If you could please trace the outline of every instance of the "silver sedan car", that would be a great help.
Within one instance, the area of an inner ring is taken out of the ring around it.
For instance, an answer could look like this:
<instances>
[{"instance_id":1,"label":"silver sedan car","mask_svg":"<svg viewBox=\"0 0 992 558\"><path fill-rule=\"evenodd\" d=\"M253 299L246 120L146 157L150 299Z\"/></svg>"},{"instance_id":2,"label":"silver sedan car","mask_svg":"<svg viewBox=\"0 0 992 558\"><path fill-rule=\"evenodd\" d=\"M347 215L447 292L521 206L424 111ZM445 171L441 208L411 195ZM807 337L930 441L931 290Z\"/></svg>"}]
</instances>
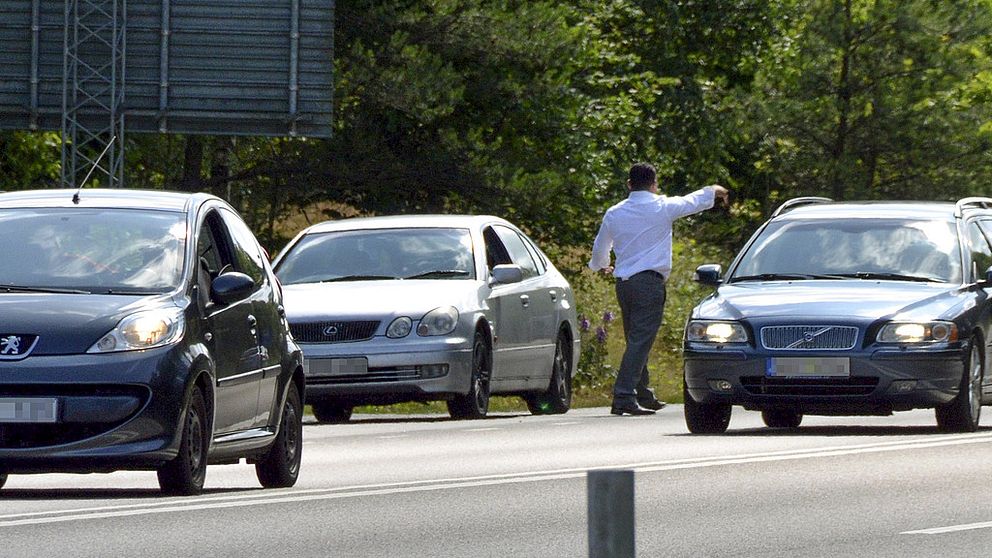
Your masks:
<instances>
[{"instance_id":1,"label":"silver sedan car","mask_svg":"<svg viewBox=\"0 0 992 558\"><path fill-rule=\"evenodd\" d=\"M492 216L424 215L344 219L310 226L293 239L274 262L275 271L284 287L286 312L293 334L304 351L308 402L319 422L348 421L355 405L444 400L453 418L483 418L488 412L490 395L522 396L533 414L564 413L569 409L579 344L574 295L567 281L532 240L509 222Z\"/></svg>"}]
</instances>

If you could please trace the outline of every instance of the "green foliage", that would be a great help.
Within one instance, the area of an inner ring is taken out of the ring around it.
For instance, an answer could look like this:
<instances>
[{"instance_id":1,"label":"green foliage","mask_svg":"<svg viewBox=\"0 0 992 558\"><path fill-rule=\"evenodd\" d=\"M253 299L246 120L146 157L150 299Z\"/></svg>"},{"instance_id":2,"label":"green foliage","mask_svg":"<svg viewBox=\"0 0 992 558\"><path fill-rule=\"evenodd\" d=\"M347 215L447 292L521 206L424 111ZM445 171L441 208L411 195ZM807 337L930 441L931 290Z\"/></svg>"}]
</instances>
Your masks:
<instances>
[{"instance_id":1,"label":"green foliage","mask_svg":"<svg viewBox=\"0 0 992 558\"><path fill-rule=\"evenodd\" d=\"M55 186L59 184L61 143L59 133L0 132L0 190L15 190Z\"/></svg>"}]
</instances>

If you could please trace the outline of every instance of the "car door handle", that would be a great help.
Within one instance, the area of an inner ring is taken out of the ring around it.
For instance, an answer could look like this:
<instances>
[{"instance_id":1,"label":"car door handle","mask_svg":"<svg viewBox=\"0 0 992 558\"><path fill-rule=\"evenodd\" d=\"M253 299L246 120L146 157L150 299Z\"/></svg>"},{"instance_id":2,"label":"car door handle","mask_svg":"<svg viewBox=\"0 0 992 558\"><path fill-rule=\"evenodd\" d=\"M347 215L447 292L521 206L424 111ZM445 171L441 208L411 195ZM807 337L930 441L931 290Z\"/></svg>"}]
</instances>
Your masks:
<instances>
[{"instance_id":1,"label":"car door handle","mask_svg":"<svg viewBox=\"0 0 992 558\"><path fill-rule=\"evenodd\" d=\"M520 295L520 300L522 304L525 308L529 307L530 301L530 297L527 295Z\"/></svg>"},{"instance_id":2,"label":"car door handle","mask_svg":"<svg viewBox=\"0 0 992 558\"><path fill-rule=\"evenodd\" d=\"M557 302L558 296L557 292L554 290L550 290L549 293L550 298L552 302Z\"/></svg>"},{"instance_id":3,"label":"car door handle","mask_svg":"<svg viewBox=\"0 0 992 558\"><path fill-rule=\"evenodd\" d=\"M248 315L247 320L248 325L250 329L250 333L253 335L257 335L257 318L253 315Z\"/></svg>"}]
</instances>

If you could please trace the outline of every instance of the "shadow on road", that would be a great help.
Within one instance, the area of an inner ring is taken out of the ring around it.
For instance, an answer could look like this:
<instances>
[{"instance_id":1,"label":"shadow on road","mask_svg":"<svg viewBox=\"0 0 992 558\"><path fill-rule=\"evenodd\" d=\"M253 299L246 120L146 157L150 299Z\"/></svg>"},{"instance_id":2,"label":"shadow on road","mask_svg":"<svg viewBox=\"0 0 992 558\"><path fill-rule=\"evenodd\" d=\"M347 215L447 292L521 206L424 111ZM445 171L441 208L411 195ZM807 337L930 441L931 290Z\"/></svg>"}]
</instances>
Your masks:
<instances>
[{"instance_id":1,"label":"shadow on road","mask_svg":"<svg viewBox=\"0 0 992 558\"><path fill-rule=\"evenodd\" d=\"M484 419L471 420L465 419L455 419L445 415L372 415L354 416L346 422L330 423L320 423L308 415L304 421L304 425L326 426L342 426L368 424L428 423L451 422L462 422L482 425L503 419L512 419L531 416L531 413L503 413L499 414L490 414Z\"/></svg>"},{"instance_id":2,"label":"shadow on road","mask_svg":"<svg viewBox=\"0 0 992 558\"><path fill-rule=\"evenodd\" d=\"M898 436L941 435L947 435L952 433L941 432L936 426L876 426L842 425L835 426L825 425L801 426L797 428L752 428L735 430L731 428L726 433L711 435L729 437L875 437ZM992 432L992 427L980 427L976 432ZM700 436L687 433L678 436Z\"/></svg>"},{"instance_id":3,"label":"shadow on road","mask_svg":"<svg viewBox=\"0 0 992 558\"><path fill-rule=\"evenodd\" d=\"M157 489L96 489L6 489L0 490L0 501L7 500L21 500L25 501L40 500L98 500L133 499L155 499L178 498L174 496L166 495ZM263 488L234 488L206 489L198 496L206 496L236 493L261 492ZM177 497L180 499L190 497Z\"/></svg>"}]
</instances>

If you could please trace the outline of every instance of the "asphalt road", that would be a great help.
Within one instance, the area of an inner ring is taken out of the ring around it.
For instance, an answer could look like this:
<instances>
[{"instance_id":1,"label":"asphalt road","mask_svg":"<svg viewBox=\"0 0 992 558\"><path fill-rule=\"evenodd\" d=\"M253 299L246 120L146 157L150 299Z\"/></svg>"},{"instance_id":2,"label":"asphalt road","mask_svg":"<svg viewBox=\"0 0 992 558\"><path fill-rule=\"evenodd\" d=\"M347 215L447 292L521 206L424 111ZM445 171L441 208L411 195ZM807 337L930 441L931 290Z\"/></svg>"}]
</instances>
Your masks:
<instances>
[{"instance_id":1,"label":"asphalt road","mask_svg":"<svg viewBox=\"0 0 992 558\"><path fill-rule=\"evenodd\" d=\"M613 417L604 409L585 409L550 417L505 414L481 421L453 421L445 418L359 415L348 425L306 425L303 473L296 488L281 490L260 490L252 466L238 465L209 467L205 495L186 498L161 497L153 472L121 472L108 475L52 475L12 476L0 494L0 557L170 556L457 557L579 557L587 555L586 472L599 467L635 469L638 556L983 556L992 548L992 428L973 434L946 435L935 431L933 412L919 411L884 417L807 417L796 431L765 429L757 413L736 411L727 435L689 436L679 406L673 406L652 417Z\"/></svg>"}]
</instances>

